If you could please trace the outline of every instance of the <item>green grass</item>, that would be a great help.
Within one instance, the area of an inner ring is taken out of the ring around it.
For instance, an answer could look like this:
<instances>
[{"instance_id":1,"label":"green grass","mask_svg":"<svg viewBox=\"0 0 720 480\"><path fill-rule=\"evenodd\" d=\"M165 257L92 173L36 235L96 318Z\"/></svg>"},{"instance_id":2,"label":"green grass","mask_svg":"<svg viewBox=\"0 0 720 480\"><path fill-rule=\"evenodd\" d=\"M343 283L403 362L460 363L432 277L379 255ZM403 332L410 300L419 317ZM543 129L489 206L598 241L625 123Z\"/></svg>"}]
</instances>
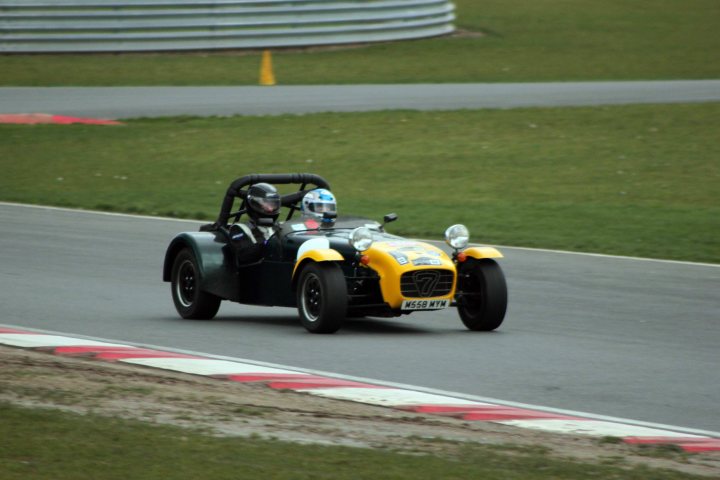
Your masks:
<instances>
[{"instance_id":1,"label":"green grass","mask_svg":"<svg viewBox=\"0 0 720 480\"><path fill-rule=\"evenodd\" d=\"M386 112L264 117L138 119L117 127L40 125L36 126L0 125L0 196L1 200L171 216L210 219L216 217L224 191L233 179L249 173L311 172L326 176L339 199L339 211L377 218L393 210L401 217L390 229L404 235L439 238L450 223L467 223L474 241L492 243L720 263L720 209L718 183L720 176L720 103L703 104L432 112Z\"/></svg>"},{"instance_id":2,"label":"green grass","mask_svg":"<svg viewBox=\"0 0 720 480\"><path fill-rule=\"evenodd\" d=\"M189 430L93 416L84 416L47 410L33 410L0 404L0 469L4 480L50 479L54 480L113 479L233 479L334 479L470 479L537 480L586 478L667 480L701 478L685 474L642 467L621 467L581 463L551 458L544 449L507 446L456 445L445 455L412 455L395 452L343 447L293 444L259 439L217 438Z\"/></svg>"},{"instance_id":3,"label":"green grass","mask_svg":"<svg viewBox=\"0 0 720 480\"><path fill-rule=\"evenodd\" d=\"M706 78L720 78L720 36L716 33L720 20L720 3L715 0L573 0L483 0L455 0L458 10L457 26L464 32L483 32L484 36L461 35L423 40L386 43L332 51L277 51L274 56L275 73L279 84L325 84L535 81ZM258 84L259 53L250 54L222 53L59 55L0 55L0 85L225 85Z\"/></svg>"}]
</instances>

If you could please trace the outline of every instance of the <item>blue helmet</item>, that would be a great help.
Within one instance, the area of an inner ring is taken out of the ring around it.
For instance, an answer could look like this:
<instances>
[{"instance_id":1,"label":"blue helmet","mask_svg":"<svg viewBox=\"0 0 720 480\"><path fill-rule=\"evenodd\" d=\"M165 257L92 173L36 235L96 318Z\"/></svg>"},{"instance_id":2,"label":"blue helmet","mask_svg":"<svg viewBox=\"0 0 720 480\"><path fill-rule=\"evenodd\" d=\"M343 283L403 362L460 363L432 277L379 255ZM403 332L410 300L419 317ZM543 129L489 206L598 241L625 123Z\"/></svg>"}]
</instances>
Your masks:
<instances>
[{"instance_id":1,"label":"blue helmet","mask_svg":"<svg viewBox=\"0 0 720 480\"><path fill-rule=\"evenodd\" d=\"M322 219L325 212L337 213L337 209L335 196L329 190L320 188L309 192L303 197L301 209L304 215Z\"/></svg>"}]
</instances>

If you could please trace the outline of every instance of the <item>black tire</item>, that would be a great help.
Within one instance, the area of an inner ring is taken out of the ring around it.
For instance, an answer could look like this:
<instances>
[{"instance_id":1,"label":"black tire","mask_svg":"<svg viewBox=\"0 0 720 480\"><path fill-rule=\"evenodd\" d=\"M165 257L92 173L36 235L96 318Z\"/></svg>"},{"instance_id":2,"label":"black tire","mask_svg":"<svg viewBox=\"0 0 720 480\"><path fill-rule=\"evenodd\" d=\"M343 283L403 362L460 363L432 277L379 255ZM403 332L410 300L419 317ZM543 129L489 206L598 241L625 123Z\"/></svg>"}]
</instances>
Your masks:
<instances>
[{"instance_id":1,"label":"black tire","mask_svg":"<svg viewBox=\"0 0 720 480\"><path fill-rule=\"evenodd\" d=\"M507 288L504 275L500 267L494 260L487 259L479 260L470 259L459 265L458 290L465 294L457 297L458 312L463 323L469 330L478 331L493 331L503 323L507 307Z\"/></svg>"},{"instance_id":2,"label":"black tire","mask_svg":"<svg viewBox=\"0 0 720 480\"><path fill-rule=\"evenodd\" d=\"M171 278L171 292L174 304L178 313L185 319L200 319L204 320L211 319L217 314L222 298L200 290L199 273L198 263L192 250L186 248L179 252L173 263Z\"/></svg>"},{"instance_id":3,"label":"black tire","mask_svg":"<svg viewBox=\"0 0 720 480\"><path fill-rule=\"evenodd\" d=\"M311 333L334 333L339 330L345 319L347 311L347 287L345 277L339 265L332 263L310 263L302 270L299 280L296 293L297 303L300 318L303 326Z\"/></svg>"}]
</instances>

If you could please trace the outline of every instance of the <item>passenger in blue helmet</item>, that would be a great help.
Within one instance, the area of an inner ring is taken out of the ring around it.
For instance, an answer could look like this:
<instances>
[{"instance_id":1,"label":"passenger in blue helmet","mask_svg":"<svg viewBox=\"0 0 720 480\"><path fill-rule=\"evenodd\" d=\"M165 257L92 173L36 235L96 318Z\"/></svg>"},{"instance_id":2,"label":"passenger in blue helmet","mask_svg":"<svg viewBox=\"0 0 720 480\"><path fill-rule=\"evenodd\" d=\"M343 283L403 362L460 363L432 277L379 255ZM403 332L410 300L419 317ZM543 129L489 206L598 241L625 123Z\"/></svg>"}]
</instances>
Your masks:
<instances>
[{"instance_id":1,"label":"passenger in blue helmet","mask_svg":"<svg viewBox=\"0 0 720 480\"><path fill-rule=\"evenodd\" d=\"M325 212L337 214L337 206L335 196L328 189L319 188L309 192L303 197L301 209L304 216L319 219L317 220L328 221L324 217Z\"/></svg>"}]
</instances>

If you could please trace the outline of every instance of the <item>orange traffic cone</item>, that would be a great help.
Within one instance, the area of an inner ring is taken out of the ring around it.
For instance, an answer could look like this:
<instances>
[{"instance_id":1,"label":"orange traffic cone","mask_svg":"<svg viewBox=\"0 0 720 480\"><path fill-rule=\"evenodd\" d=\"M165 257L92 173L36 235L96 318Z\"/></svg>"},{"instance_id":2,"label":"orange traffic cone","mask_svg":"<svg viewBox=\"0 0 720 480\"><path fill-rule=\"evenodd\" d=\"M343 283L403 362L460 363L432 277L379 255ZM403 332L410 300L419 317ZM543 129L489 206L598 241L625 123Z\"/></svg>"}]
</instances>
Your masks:
<instances>
[{"instance_id":1,"label":"orange traffic cone","mask_svg":"<svg viewBox=\"0 0 720 480\"><path fill-rule=\"evenodd\" d=\"M264 50L262 56L260 72L260 77L259 81L260 85L265 86L272 86L276 84L276 81L273 72L271 50Z\"/></svg>"}]
</instances>

